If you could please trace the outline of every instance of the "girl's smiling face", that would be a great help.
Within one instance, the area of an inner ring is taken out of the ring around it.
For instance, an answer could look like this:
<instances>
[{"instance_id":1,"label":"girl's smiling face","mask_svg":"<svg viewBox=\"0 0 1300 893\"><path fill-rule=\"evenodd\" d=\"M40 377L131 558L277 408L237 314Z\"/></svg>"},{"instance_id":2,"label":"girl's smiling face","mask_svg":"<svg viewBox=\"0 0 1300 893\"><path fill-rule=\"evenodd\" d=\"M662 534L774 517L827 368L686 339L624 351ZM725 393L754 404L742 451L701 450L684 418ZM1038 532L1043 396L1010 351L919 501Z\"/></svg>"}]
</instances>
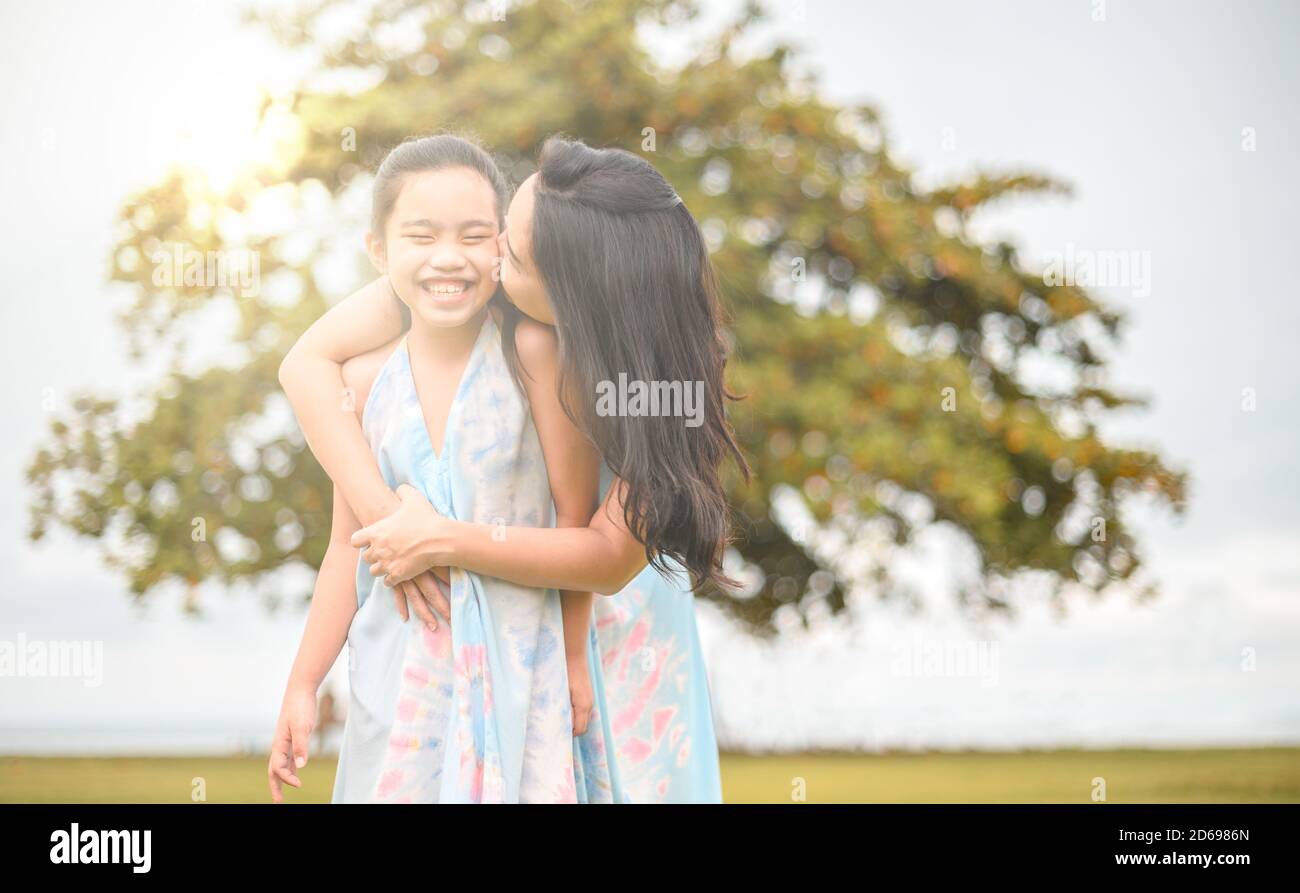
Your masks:
<instances>
[{"instance_id":1,"label":"girl's smiling face","mask_svg":"<svg viewBox=\"0 0 1300 893\"><path fill-rule=\"evenodd\" d=\"M505 227L498 239L501 262L501 284L512 304L529 316L548 325L556 325L550 303L532 258L532 225L535 196L534 191L538 175L534 173L519 186L510 204Z\"/></svg>"},{"instance_id":2,"label":"girl's smiling face","mask_svg":"<svg viewBox=\"0 0 1300 893\"><path fill-rule=\"evenodd\" d=\"M465 167L448 167L406 175L380 239L373 232L366 236L367 251L378 271L387 274L398 297L410 308L413 317L438 328L467 324L485 306L497 287L494 272L499 261L497 212L494 191L490 183L476 171Z\"/></svg>"}]
</instances>

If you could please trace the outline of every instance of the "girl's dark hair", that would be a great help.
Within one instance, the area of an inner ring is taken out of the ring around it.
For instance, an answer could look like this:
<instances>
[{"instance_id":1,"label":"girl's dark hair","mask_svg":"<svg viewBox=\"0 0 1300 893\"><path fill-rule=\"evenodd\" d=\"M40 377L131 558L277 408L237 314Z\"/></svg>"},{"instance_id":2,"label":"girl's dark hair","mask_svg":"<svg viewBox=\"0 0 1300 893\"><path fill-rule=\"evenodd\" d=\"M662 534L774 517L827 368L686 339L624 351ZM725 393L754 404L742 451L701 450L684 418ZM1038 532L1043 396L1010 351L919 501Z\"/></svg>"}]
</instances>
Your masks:
<instances>
[{"instance_id":1,"label":"girl's dark hair","mask_svg":"<svg viewBox=\"0 0 1300 893\"><path fill-rule=\"evenodd\" d=\"M376 238L383 239L386 225L407 178L411 174L456 167L467 168L481 174L494 191L498 228L503 227L511 190L508 181L493 158L473 136L444 132L432 135L408 138L389 151L376 171L372 188L372 216L370 227ZM515 330L522 314L504 297L499 285L489 303L501 310L503 322L501 328L503 353L517 386L523 391L521 368L515 345ZM409 329L411 322L409 309L394 292L391 297L397 304L403 323L403 329Z\"/></svg>"},{"instance_id":2,"label":"girl's dark hair","mask_svg":"<svg viewBox=\"0 0 1300 893\"><path fill-rule=\"evenodd\" d=\"M386 224L408 175L454 167L468 168L482 175L495 192L498 225L503 223L510 194L509 184L491 155L471 136L449 133L440 133L435 135L408 138L390 151L379 165L372 185L372 212L371 229L377 238L383 238Z\"/></svg>"},{"instance_id":3,"label":"girl's dark hair","mask_svg":"<svg viewBox=\"0 0 1300 893\"><path fill-rule=\"evenodd\" d=\"M730 538L730 510L718 472L723 460L731 456L748 482L750 470L725 416L725 400L738 398L726 390L723 373L726 359L718 286L700 227L666 179L647 161L622 149L598 149L560 137L547 139L540 156L532 230L533 259L556 319L561 358L561 399L572 420L592 438L612 472L626 483L624 514L629 530L645 545L648 561L661 572L670 571L665 558L673 558L687 569L694 589L707 582L726 588L739 585L722 573L722 556ZM598 415L595 403L600 382L618 383L620 372L633 382L682 382L682 389L703 381L702 424L689 428L684 417Z\"/></svg>"}]
</instances>

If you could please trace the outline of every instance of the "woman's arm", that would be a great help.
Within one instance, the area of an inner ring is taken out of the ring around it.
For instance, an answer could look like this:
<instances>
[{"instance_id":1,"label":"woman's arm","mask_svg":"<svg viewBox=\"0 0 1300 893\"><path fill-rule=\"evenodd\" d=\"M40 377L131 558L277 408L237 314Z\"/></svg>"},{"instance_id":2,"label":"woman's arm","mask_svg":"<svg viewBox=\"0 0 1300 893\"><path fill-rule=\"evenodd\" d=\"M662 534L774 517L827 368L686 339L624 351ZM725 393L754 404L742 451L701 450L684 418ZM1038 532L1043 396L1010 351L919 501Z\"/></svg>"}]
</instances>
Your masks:
<instances>
[{"instance_id":1,"label":"woman's arm","mask_svg":"<svg viewBox=\"0 0 1300 893\"><path fill-rule=\"evenodd\" d=\"M333 340L348 340L337 328L349 326L358 312L384 314L383 308L369 308L384 295L371 284L327 312L298 342L282 364L279 378L289 394L292 389L307 397L308 408L295 407L308 442L347 502L349 486L371 507L365 516L355 513L354 517L382 518L400 503L383 478L361 428L362 412L374 380L396 344L395 338L378 349L344 357L356 344L332 349ZM413 611L431 630L437 628L439 614L450 623L450 602L433 571L419 574L392 587L399 613L405 623ZM327 396L332 386L323 383L329 377L341 382L337 393L345 397L333 406ZM366 331L367 324L361 319L355 320L356 331ZM321 377L313 381L311 370L315 366L321 367ZM359 443L360 453L354 460L350 454ZM333 315L347 304L346 313ZM329 320L329 324L318 330L317 326Z\"/></svg>"},{"instance_id":2,"label":"woman's arm","mask_svg":"<svg viewBox=\"0 0 1300 893\"><path fill-rule=\"evenodd\" d=\"M403 319L397 299L393 296L386 277L380 277L340 302L310 326L285 356L279 369L279 381L298 419L308 445L320 464L339 488L361 522L372 523L397 508L397 499L384 481L358 421L364 398L344 382L343 362L392 342L403 333Z\"/></svg>"},{"instance_id":3,"label":"woman's arm","mask_svg":"<svg viewBox=\"0 0 1300 893\"><path fill-rule=\"evenodd\" d=\"M552 479L553 498L557 498L557 514L564 522L585 525L569 528L507 527L456 521L440 516L419 491L405 485L398 488L399 508L355 534L352 543L362 548L372 574L393 587L434 566L450 564L526 586L612 595L622 590L648 563L644 547L628 530L623 518L624 485L617 478L593 518L589 508L596 491L585 489L599 480L582 469L600 458L586 437L565 432L556 413L572 429L572 424L559 406L555 346L525 335L516 341L526 373L531 372L536 382L523 375L533 411L542 411L537 423L547 457L548 474L558 475L559 491L556 497L556 478Z\"/></svg>"},{"instance_id":4,"label":"woman's arm","mask_svg":"<svg viewBox=\"0 0 1300 893\"><path fill-rule=\"evenodd\" d=\"M442 517L416 488L403 484L396 491L402 505L391 515L353 534L352 545L367 549L363 554L373 575L386 578L387 586L406 580L433 566L450 564L527 586L590 591L611 596L621 591L648 563L644 546L629 531L623 519L624 482L615 477L604 501L587 527L562 529L493 525L459 521Z\"/></svg>"},{"instance_id":5,"label":"woman's arm","mask_svg":"<svg viewBox=\"0 0 1300 893\"><path fill-rule=\"evenodd\" d=\"M489 525L450 521L446 527L434 529L426 547L429 564L454 564L472 571L509 580L523 585L586 590L609 596L619 593L648 563L644 545L636 540L623 522L622 495L625 484L616 478L605 501L586 527L561 529L514 527L495 529Z\"/></svg>"}]
</instances>

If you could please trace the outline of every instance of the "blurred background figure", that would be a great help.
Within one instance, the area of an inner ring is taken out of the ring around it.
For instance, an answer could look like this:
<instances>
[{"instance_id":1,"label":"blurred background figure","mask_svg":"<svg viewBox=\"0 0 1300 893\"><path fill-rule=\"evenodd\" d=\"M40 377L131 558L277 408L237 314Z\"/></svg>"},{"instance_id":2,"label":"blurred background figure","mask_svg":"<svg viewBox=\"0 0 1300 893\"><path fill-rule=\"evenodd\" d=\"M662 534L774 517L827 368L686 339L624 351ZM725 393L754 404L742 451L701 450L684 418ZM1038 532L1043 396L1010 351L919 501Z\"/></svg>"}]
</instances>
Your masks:
<instances>
[{"instance_id":1,"label":"blurred background figure","mask_svg":"<svg viewBox=\"0 0 1300 893\"><path fill-rule=\"evenodd\" d=\"M318 718L314 736L318 753L337 754L339 744L335 731L341 732L345 724L346 716L344 712L338 710L337 703L332 690L323 686L318 704Z\"/></svg>"}]
</instances>

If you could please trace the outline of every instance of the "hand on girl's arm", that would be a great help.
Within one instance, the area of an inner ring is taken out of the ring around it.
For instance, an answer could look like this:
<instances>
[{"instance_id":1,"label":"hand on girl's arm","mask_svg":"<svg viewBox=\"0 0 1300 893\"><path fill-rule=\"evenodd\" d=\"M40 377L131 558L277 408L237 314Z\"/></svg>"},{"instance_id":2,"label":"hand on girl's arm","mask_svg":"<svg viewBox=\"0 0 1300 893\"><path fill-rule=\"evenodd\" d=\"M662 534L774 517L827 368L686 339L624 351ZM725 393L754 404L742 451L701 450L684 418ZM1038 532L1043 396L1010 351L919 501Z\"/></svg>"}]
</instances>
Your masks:
<instances>
[{"instance_id":1,"label":"hand on girl's arm","mask_svg":"<svg viewBox=\"0 0 1300 893\"><path fill-rule=\"evenodd\" d=\"M555 346L545 344L550 331L540 326L524 326L524 336L516 340L526 370L536 378L524 377L546 457L557 507L557 524L577 524L585 526L546 528L513 527L455 521L441 516L415 488L403 484L396 492L402 504L394 513L356 532L351 544L363 548L373 576L384 578L390 587L434 566L452 565L526 586L612 595L622 590L647 564L646 548L630 533L623 519L624 484L616 478L593 518L587 508L594 499L599 457L593 445L576 431L560 407L555 384Z\"/></svg>"},{"instance_id":2,"label":"hand on girl's arm","mask_svg":"<svg viewBox=\"0 0 1300 893\"><path fill-rule=\"evenodd\" d=\"M404 507L385 520L357 532L352 539L353 546L366 547L373 575L398 582L432 566L451 565L527 586L588 591L610 596L619 593L648 564L644 546L631 534L623 520L624 483L617 477L587 527L567 528L542 528L481 524L448 519L438 513L416 489L404 484L397 490Z\"/></svg>"},{"instance_id":3,"label":"hand on girl's arm","mask_svg":"<svg viewBox=\"0 0 1300 893\"><path fill-rule=\"evenodd\" d=\"M644 545L637 541L623 521L622 495L625 485L617 478L587 527L559 529L493 526L441 519L424 544L424 560L430 564L448 564L530 586L584 590L608 596L621 592L648 564Z\"/></svg>"},{"instance_id":4,"label":"hand on girl's arm","mask_svg":"<svg viewBox=\"0 0 1300 893\"><path fill-rule=\"evenodd\" d=\"M279 369L279 379L295 412L310 449L351 506L361 506L354 514L361 523L372 523L390 514L401 504L382 477L360 424L372 383L403 331L403 320L386 278L380 277L334 306L310 327L287 354ZM450 622L448 597L433 573L420 573L390 584L395 591L398 610L405 622L412 611L431 628L437 627L435 612Z\"/></svg>"}]
</instances>

